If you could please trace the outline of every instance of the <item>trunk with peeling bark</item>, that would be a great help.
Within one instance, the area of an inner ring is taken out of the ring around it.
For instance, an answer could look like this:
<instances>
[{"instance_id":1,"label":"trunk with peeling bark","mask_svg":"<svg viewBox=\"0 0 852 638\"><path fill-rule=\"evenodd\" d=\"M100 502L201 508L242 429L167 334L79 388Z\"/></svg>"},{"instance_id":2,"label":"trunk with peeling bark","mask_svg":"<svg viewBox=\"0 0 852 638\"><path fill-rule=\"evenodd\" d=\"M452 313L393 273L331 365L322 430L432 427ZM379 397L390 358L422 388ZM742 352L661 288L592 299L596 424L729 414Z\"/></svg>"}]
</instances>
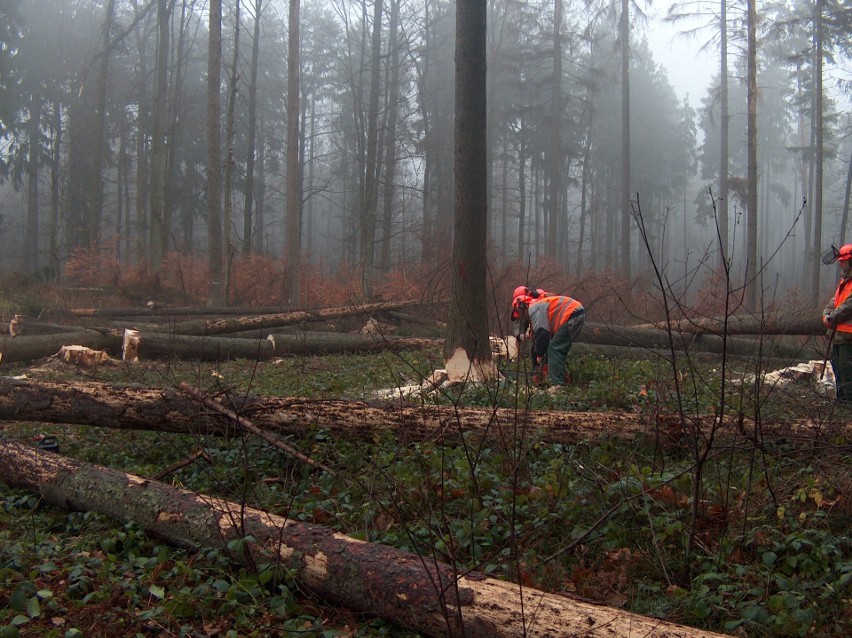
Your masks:
<instances>
[{"instance_id":1,"label":"trunk with peeling bark","mask_svg":"<svg viewBox=\"0 0 852 638\"><path fill-rule=\"evenodd\" d=\"M622 413L602 414L576 412L534 411L526 412L509 409L463 408L423 405L417 407L377 401L373 403L291 397L260 397L235 392L221 402L259 428L273 433L302 435L311 428L328 429L341 438L360 439L372 436L379 430L390 430L402 441L446 440L457 441L464 434L497 442L511 443L519 432L531 433L538 432L550 442L575 443L605 434L632 436L648 429L633 415ZM37 381L22 379L0 378L0 420L31 421L214 435L235 429L224 416L201 409L197 402L173 390L104 384Z\"/></svg>"},{"instance_id":2,"label":"trunk with peeling bark","mask_svg":"<svg viewBox=\"0 0 852 638\"><path fill-rule=\"evenodd\" d=\"M353 539L323 526L297 522L235 503L175 488L151 480L34 449L17 442L0 440L0 475L9 487L33 491L55 506L98 512L118 521L132 520L146 530L179 546L194 548L211 547L227 550L228 541L251 534L257 542L246 544L249 555L232 554L233 561L274 562L291 571L297 581L323 599L356 611L373 614L429 636L457 636L498 638L502 636L644 636L648 638L719 638L719 635L493 579L478 572L459 573L452 567L409 552Z\"/></svg>"}]
</instances>

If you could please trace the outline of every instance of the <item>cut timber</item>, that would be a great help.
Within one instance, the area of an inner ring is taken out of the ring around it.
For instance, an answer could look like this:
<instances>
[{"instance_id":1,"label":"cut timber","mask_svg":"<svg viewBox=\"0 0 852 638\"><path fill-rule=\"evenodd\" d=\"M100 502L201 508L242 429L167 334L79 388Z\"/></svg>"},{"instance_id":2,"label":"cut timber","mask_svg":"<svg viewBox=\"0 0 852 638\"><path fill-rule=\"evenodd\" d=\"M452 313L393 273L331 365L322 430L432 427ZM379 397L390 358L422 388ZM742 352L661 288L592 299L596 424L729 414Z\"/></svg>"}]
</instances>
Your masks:
<instances>
[{"instance_id":1,"label":"cut timber","mask_svg":"<svg viewBox=\"0 0 852 638\"><path fill-rule=\"evenodd\" d=\"M18 314L15 314L10 321L9 328L9 334L13 337L46 335L76 332L82 329L78 326L70 326L46 322L39 319L33 318Z\"/></svg>"},{"instance_id":2,"label":"cut timber","mask_svg":"<svg viewBox=\"0 0 852 638\"><path fill-rule=\"evenodd\" d=\"M827 331L822 322L820 310L810 309L768 314L764 317L748 316L710 317L684 318L670 322L671 329L676 332L740 335L823 335ZM638 325L633 328L653 328L664 329L668 326L665 322Z\"/></svg>"},{"instance_id":3,"label":"cut timber","mask_svg":"<svg viewBox=\"0 0 852 638\"><path fill-rule=\"evenodd\" d=\"M194 548L212 547L227 551L227 542L250 535L257 541L246 545L253 564L273 562L292 572L297 581L323 599L358 612L372 614L430 636L505 637L585 636L591 638L641 636L645 638L719 638L716 634L493 579L478 572L457 573L449 566L412 553L354 539L322 526L297 522L235 503L174 488L155 481L41 451L14 441L0 441L0 476L9 487L33 491L55 506L102 513L116 521L133 521L148 531L179 546ZM233 560L247 560L241 553L234 553Z\"/></svg>"},{"instance_id":4,"label":"cut timber","mask_svg":"<svg viewBox=\"0 0 852 638\"><path fill-rule=\"evenodd\" d=\"M825 354L817 351L813 344L789 343L779 340L739 337L724 338L715 334L691 333L676 333L672 334L671 344L676 351L726 353L739 356L756 356L802 360L814 359ZM634 328L591 323L586 323L576 342L605 345L641 347L653 349L665 349L669 347L670 340L667 332L658 328Z\"/></svg>"},{"instance_id":5,"label":"cut timber","mask_svg":"<svg viewBox=\"0 0 852 638\"><path fill-rule=\"evenodd\" d=\"M123 334L122 351L122 360L126 362L139 362L139 346L140 338L138 330L130 329L125 329Z\"/></svg>"},{"instance_id":6,"label":"cut timber","mask_svg":"<svg viewBox=\"0 0 852 638\"><path fill-rule=\"evenodd\" d=\"M383 310L398 309L421 304L418 300L412 301L386 302L353 306L297 311L287 313L243 316L232 318L189 321L166 324L149 328L181 335L219 335L258 328L268 328L309 323L352 316L365 315Z\"/></svg>"},{"instance_id":7,"label":"cut timber","mask_svg":"<svg viewBox=\"0 0 852 638\"><path fill-rule=\"evenodd\" d=\"M110 357L105 351L92 349L84 346L74 345L62 346L56 356L60 361L80 367L85 368L91 368L110 361Z\"/></svg>"},{"instance_id":8,"label":"cut timber","mask_svg":"<svg viewBox=\"0 0 852 638\"><path fill-rule=\"evenodd\" d=\"M362 353L388 351L397 352L409 350L421 350L440 346L444 340L409 337L383 337L378 335L348 333L312 332L301 332L297 334L284 334L276 333L270 334L267 338L273 345L275 356L294 355L318 355L338 353Z\"/></svg>"},{"instance_id":9,"label":"cut timber","mask_svg":"<svg viewBox=\"0 0 852 638\"><path fill-rule=\"evenodd\" d=\"M136 331L137 345L137 357L142 360L153 359L180 359L204 361L222 361L235 359L268 360L274 356L273 345L265 340L242 339L230 337L200 336L188 336L177 334L166 334L148 327Z\"/></svg>"},{"instance_id":10,"label":"cut timber","mask_svg":"<svg viewBox=\"0 0 852 638\"><path fill-rule=\"evenodd\" d=\"M487 436L492 442L514 441L514 437L539 431L544 439L552 442L573 443L601 436L633 436L649 429L635 415L620 413L601 414L578 412L532 411L504 409L464 408L424 405L415 407L386 402L369 403L354 401L245 396L233 393L223 404L261 429L282 434L302 435L312 427L327 429L343 439L369 439L381 431L390 431L403 442L436 440L457 441L465 433L479 438ZM214 411L204 411L198 403L172 390L96 383L52 382L0 377L0 420L90 425L119 429L153 430L182 433L221 434L235 429L224 416Z\"/></svg>"},{"instance_id":11,"label":"cut timber","mask_svg":"<svg viewBox=\"0 0 852 638\"><path fill-rule=\"evenodd\" d=\"M102 350L112 354L118 354L121 349L122 336L119 332L91 330L86 330L72 333L32 336L0 339L0 352L3 364L7 364L25 361L29 361L54 355L59 351L62 346L71 345L83 346L96 350Z\"/></svg>"}]
</instances>

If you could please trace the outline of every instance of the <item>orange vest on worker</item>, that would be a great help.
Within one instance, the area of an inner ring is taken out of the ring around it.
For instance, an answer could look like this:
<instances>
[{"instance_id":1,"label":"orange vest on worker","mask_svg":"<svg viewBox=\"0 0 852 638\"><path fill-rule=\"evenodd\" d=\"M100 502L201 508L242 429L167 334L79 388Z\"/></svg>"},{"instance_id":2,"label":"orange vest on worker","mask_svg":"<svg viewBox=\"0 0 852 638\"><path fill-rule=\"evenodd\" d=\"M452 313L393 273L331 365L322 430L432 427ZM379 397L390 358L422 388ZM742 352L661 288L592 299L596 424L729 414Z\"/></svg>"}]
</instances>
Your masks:
<instances>
[{"instance_id":1,"label":"orange vest on worker","mask_svg":"<svg viewBox=\"0 0 852 638\"><path fill-rule=\"evenodd\" d=\"M536 300L536 303L548 303L547 313L552 332L555 333L570 317L577 309L583 307L580 302L572 298L565 296L549 296Z\"/></svg>"},{"instance_id":2,"label":"orange vest on worker","mask_svg":"<svg viewBox=\"0 0 852 638\"><path fill-rule=\"evenodd\" d=\"M839 284L835 293L834 302L834 307L837 308L852 294L852 278L844 278ZM852 323L847 322L837 324L836 328L837 332L852 333Z\"/></svg>"}]
</instances>

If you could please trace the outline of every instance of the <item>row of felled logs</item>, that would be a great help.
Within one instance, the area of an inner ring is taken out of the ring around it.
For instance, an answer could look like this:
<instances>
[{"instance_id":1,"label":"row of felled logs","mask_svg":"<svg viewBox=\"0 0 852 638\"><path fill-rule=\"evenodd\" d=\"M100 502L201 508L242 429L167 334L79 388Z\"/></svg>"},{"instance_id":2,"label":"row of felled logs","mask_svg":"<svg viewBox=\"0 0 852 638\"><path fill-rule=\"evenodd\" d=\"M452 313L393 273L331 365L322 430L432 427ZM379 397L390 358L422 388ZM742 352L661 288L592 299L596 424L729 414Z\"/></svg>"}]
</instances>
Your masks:
<instances>
[{"instance_id":1,"label":"row of felled logs","mask_svg":"<svg viewBox=\"0 0 852 638\"><path fill-rule=\"evenodd\" d=\"M138 338L138 358L143 359L171 358L216 361L235 359L266 360L276 356L317 355L346 352L397 351L435 347L442 343L437 339L344 333L325 333L306 331L290 334L264 331L253 338L215 335L190 335L153 329L147 326L136 330ZM722 337L710 334L671 333L655 328L627 328L588 323L576 342L604 349L613 347L688 354L709 353L745 357L796 360L821 359L824 355L824 340L759 339L738 337ZM117 329L103 328L53 334L0 339L0 362L7 364L32 360L53 355L64 345L79 345L117 355L123 351L125 332Z\"/></svg>"}]
</instances>

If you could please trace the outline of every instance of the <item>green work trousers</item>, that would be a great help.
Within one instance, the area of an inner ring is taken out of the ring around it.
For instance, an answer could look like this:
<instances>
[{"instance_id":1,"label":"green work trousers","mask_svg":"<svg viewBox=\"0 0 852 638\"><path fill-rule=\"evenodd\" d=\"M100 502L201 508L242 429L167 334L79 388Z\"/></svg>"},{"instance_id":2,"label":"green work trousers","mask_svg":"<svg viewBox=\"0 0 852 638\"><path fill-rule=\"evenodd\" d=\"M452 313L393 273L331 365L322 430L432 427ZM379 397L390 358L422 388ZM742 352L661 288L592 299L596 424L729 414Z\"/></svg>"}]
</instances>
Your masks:
<instances>
[{"instance_id":1,"label":"green work trousers","mask_svg":"<svg viewBox=\"0 0 852 638\"><path fill-rule=\"evenodd\" d=\"M832 346L831 363L835 377L836 393L836 397L837 401L852 404L852 344L836 344Z\"/></svg>"},{"instance_id":2,"label":"green work trousers","mask_svg":"<svg viewBox=\"0 0 852 638\"><path fill-rule=\"evenodd\" d=\"M554 335L550 339L547 352L548 378L549 383L553 385L565 385L565 371L567 354L572 347L574 340L580 331L585 321L585 311L581 309L574 312L565 323L561 325Z\"/></svg>"}]
</instances>

